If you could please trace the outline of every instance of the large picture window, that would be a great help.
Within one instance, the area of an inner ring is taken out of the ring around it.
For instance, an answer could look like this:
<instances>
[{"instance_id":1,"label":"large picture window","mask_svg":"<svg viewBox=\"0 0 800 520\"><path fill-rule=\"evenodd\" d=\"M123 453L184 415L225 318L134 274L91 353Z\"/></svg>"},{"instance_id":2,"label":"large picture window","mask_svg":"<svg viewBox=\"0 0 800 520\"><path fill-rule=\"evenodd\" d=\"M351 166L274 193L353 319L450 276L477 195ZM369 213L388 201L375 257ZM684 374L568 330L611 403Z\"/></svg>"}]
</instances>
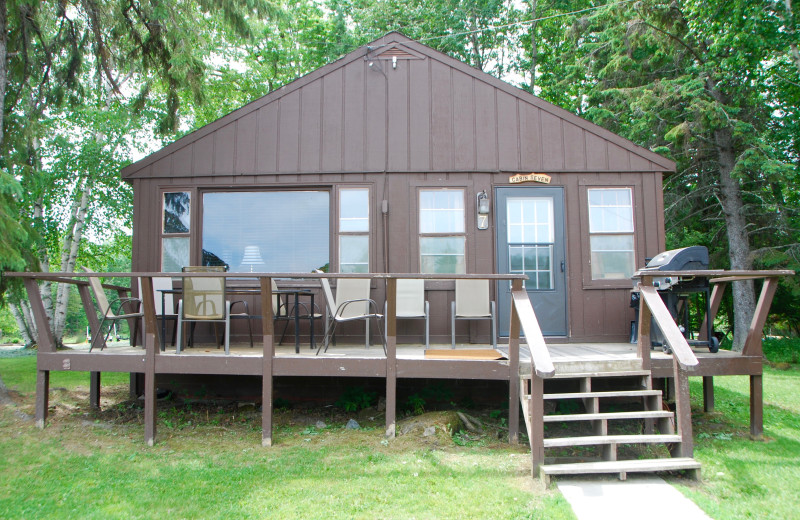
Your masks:
<instances>
[{"instance_id":1,"label":"large picture window","mask_svg":"<svg viewBox=\"0 0 800 520\"><path fill-rule=\"evenodd\" d=\"M591 263L592 280L617 280L630 279L635 269L634 230L632 192L631 188L591 188L586 191L588 196Z\"/></svg>"},{"instance_id":2,"label":"large picture window","mask_svg":"<svg viewBox=\"0 0 800 520\"><path fill-rule=\"evenodd\" d=\"M191 193L186 191L179 192L164 192L162 198L162 212L161 267L163 272L179 272L183 266L189 265L190 255L190 240L189 235L191 219Z\"/></svg>"},{"instance_id":3,"label":"large picture window","mask_svg":"<svg viewBox=\"0 0 800 520\"><path fill-rule=\"evenodd\" d=\"M465 217L464 190L458 189L440 189L432 190L427 189L419 191L420 273L443 273L462 274L466 272L465 248L466 237L465 232Z\"/></svg>"},{"instance_id":4,"label":"large picture window","mask_svg":"<svg viewBox=\"0 0 800 520\"><path fill-rule=\"evenodd\" d=\"M231 272L310 272L314 269L327 270L329 262L329 246L330 238L329 213L330 199L328 191L265 191L261 192L215 192L203 194L202 265L228 265Z\"/></svg>"},{"instance_id":5,"label":"large picture window","mask_svg":"<svg viewBox=\"0 0 800 520\"><path fill-rule=\"evenodd\" d=\"M364 273L369 272L369 188L347 188L339 190L339 271L343 273Z\"/></svg>"}]
</instances>

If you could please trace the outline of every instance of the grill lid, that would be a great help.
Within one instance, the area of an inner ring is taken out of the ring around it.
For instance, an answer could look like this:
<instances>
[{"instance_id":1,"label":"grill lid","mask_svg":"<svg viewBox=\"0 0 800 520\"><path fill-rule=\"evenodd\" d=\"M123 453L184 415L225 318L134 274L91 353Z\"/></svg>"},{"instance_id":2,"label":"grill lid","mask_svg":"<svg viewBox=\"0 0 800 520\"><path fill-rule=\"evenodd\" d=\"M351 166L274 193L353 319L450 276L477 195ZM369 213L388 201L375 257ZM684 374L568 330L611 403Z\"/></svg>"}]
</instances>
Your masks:
<instances>
[{"instance_id":1,"label":"grill lid","mask_svg":"<svg viewBox=\"0 0 800 520\"><path fill-rule=\"evenodd\" d=\"M709 261L708 249L704 246L691 246L684 248L676 249L662 252L650 260L645 267L646 270L667 271L698 270L704 270L708 269Z\"/></svg>"}]
</instances>

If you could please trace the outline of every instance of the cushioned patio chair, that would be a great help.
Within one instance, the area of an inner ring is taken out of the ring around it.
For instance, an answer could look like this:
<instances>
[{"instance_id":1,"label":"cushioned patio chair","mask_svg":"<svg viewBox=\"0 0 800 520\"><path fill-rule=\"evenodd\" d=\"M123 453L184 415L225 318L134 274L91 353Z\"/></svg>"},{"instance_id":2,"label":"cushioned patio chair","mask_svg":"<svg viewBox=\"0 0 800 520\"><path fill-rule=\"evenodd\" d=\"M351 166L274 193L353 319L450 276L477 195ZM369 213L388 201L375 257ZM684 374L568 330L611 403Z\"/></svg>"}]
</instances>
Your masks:
<instances>
[{"instance_id":1,"label":"cushioned patio chair","mask_svg":"<svg viewBox=\"0 0 800 520\"><path fill-rule=\"evenodd\" d=\"M425 279L397 279L396 284L396 319L425 319L425 348L429 349L429 302L425 300L424 287L425 283ZM388 310L388 301L385 305L385 315Z\"/></svg>"},{"instance_id":2,"label":"cushioned patio chair","mask_svg":"<svg viewBox=\"0 0 800 520\"><path fill-rule=\"evenodd\" d=\"M455 323L457 319L470 320L482 320L487 319L491 321L491 337L493 348L497 348L496 319L496 310L495 302L489 298L489 280L457 279L455 283L455 301L451 302L451 341L453 350L456 344L455 337Z\"/></svg>"},{"instance_id":3,"label":"cushioned patio chair","mask_svg":"<svg viewBox=\"0 0 800 520\"><path fill-rule=\"evenodd\" d=\"M91 288L100 311L102 317L97 331L92 331L92 335L90 339L90 351L94 348L96 340L102 333L103 326L107 321L113 324L103 336L103 342L99 349L103 350L106 346L107 340L116 321L123 320L133 319L137 320L143 316L141 299L135 297L119 298L109 301L98 277L88 277L89 284ZM131 344L133 347L136 343L138 327L138 322L131 326ZM91 270L82 266L81 270L87 273L95 273ZM126 305L128 308L127 312L125 309Z\"/></svg>"},{"instance_id":4,"label":"cushioned patio chair","mask_svg":"<svg viewBox=\"0 0 800 520\"><path fill-rule=\"evenodd\" d=\"M381 320L384 316L377 312L377 304L369 298L370 294L370 278L342 278L337 281L337 290L335 299L327 278L321 278L321 283L327 306L325 334L324 340L316 350L317 356L324 345L325 353L334 334L336 327L339 323L359 320L365 321L366 328L365 343L366 348L369 348L369 319L375 319L385 354L386 350L385 335L381 328Z\"/></svg>"}]
</instances>

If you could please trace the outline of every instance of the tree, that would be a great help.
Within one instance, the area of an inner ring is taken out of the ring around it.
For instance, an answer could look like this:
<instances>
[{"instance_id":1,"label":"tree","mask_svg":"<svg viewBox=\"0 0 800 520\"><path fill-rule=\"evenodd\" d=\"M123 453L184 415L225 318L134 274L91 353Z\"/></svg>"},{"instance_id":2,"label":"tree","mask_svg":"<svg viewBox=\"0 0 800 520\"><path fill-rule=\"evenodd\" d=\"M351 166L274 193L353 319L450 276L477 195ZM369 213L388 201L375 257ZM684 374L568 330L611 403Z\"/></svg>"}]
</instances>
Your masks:
<instances>
[{"instance_id":1,"label":"tree","mask_svg":"<svg viewBox=\"0 0 800 520\"><path fill-rule=\"evenodd\" d=\"M665 197L671 236L680 236L685 229L697 230L720 262L732 269L751 269L777 251L797 253L796 217L797 169L787 148L774 141L776 129L790 123L786 117L774 122L775 113L793 114L796 110L778 94L775 64L786 62L791 45L781 4L760 5L745 1L733 1L720 4L688 0L665 3L655 0L646 1L614 4L585 13L563 32L570 44L557 50L561 64L543 73L539 81L544 97L561 97L568 92L571 108L585 117L644 146L673 157L678 163L678 172L667 180ZM735 347L741 348L755 307L755 294L752 282L738 282L733 289Z\"/></svg>"},{"instance_id":2,"label":"tree","mask_svg":"<svg viewBox=\"0 0 800 520\"><path fill-rule=\"evenodd\" d=\"M130 211L130 194L118 178L119 169L131 156L130 136L150 120L161 134L173 133L179 128L180 92L189 91L195 103L203 103L208 58L223 40L216 37L223 33L242 41L253 36L253 21L280 14L280 8L266 0L183 0L167 4L151 0L102 3L91 0L48 2L32 0L13 0L0 5L0 91L4 104L0 138L2 157L0 177L0 229L5 232L0 242L3 269L21 270L35 268L37 258L43 269L73 270L85 232L92 229L92 219L102 215L105 223L117 221ZM44 283L40 289L54 335L60 341L69 291ZM36 331L25 301L18 292L12 294L12 309L28 345L36 342ZM160 105L147 104L153 98L159 99ZM164 108L142 112L149 106Z\"/></svg>"}]
</instances>

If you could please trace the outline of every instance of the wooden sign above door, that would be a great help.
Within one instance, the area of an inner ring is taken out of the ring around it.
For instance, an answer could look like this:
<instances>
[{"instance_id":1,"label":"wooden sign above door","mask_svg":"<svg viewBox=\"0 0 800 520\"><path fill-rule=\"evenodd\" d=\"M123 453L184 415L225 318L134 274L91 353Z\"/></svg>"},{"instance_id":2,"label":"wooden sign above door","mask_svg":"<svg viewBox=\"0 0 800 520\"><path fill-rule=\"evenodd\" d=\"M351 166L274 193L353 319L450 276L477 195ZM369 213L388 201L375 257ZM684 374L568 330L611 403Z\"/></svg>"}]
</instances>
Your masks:
<instances>
[{"instance_id":1,"label":"wooden sign above door","mask_svg":"<svg viewBox=\"0 0 800 520\"><path fill-rule=\"evenodd\" d=\"M509 182L513 184L520 183L529 182L533 182L547 184L551 183L551 176L545 174L535 173L525 174L526 175L520 174L514 175L509 178Z\"/></svg>"}]
</instances>

